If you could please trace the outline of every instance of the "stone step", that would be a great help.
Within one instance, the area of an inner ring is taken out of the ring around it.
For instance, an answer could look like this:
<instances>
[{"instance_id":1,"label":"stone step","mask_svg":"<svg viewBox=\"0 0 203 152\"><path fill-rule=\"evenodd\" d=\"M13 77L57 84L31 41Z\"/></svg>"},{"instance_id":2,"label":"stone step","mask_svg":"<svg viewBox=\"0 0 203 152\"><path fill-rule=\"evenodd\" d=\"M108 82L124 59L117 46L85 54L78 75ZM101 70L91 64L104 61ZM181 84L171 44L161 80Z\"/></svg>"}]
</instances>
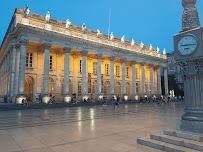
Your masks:
<instances>
[{"instance_id":1,"label":"stone step","mask_svg":"<svg viewBox=\"0 0 203 152\"><path fill-rule=\"evenodd\" d=\"M173 136L161 135L150 135L150 138L154 140L159 140L157 141L165 142L170 144L174 144L175 145L184 147L196 150L203 151L203 146L202 142L192 141L193 140L184 139L177 137Z\"/></svg>"},{"instance_id":2,"label":"stone step","mask_svg":"<svg viewBox=\"0 0 203 152\"><path fill-rule=\"evenodd\" d=\"M161 142L159 141L146 138L139 138L141 139L137 139L137 143L142 145L154 148L160 150L170 152L199 152L199 151L191 149L188 148L175 145Z\"/></svg>"},{"instance_id":3,"label":"stone step","mask_svg":"<svg viewBox=\"0 0 203 152\"><path fill-rule=\"evenodd\" d=\"M167 130L163 131L164 135L166 135L182 138L192 140L200 142L203 142L203 135L201 134L197 134L188 132L176 131L165 131Z\"/></svg>"}]
</instances>

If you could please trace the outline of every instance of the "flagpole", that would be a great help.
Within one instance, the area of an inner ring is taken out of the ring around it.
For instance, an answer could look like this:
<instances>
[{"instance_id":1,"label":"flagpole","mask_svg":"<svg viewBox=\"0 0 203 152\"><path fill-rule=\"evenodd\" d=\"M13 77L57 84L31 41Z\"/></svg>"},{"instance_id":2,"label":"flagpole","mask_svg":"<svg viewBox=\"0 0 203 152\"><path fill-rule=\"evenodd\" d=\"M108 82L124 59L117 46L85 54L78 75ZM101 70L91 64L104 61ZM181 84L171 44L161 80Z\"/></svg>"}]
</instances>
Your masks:
<instances>
[{"instance_id":1,"label":"flagpole","mask_svg":"<svg viewBox=\"0 0 203 152\"><path fill-rule=\"evenodd\" d=\"M110 25L111 13L111 9L110 7L109 18L109 23L108 34L108 38L109 40L110 29Z\"/></svg>"}]
</instances>

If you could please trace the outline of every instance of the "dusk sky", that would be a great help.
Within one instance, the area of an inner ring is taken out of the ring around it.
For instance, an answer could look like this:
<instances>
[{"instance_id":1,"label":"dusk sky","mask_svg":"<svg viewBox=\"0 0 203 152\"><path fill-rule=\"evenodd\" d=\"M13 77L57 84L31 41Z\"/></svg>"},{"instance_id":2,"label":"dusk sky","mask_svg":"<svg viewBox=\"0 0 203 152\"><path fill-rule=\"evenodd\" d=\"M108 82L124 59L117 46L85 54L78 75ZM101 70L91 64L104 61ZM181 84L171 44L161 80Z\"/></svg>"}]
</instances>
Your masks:
<instances>
[{"instance_id":1,"label":"dusk sky","mask_svg":"<svg viewBox=\"0 0 203 152\"><path fill-rule=\"evenodd\" d=\"M101 32L108 34L109 16L109 11L111 7L111 29L110 31L114 33L114 36L121 38L124 34L126 39L131 41L133 37L136 43L140 43L142 40L144 44L149 46L151 44L155 49L159 45L162 54L163 49L166 47L167 53L173 51L173 35L178 33L181 29L182 23L182 18L183 8L180 0L101 0L72 0L74 1L66 0L6 0L8 1L2 0L0 2L0 11L1 15L0 24L0 44L3 39L10 22L13 14L16 8L24 8L26 4L28 4L31 12L34 12L40 14L45 15L47 11L50 11L52 19L53 18L65 21L68 17L72 23L81 26L84 22L88 28L94 30L100 27ZM200 18L200 23L203 23L203 0L197 0L196 6L198 10Z\"/></svg>"}]
</instances>

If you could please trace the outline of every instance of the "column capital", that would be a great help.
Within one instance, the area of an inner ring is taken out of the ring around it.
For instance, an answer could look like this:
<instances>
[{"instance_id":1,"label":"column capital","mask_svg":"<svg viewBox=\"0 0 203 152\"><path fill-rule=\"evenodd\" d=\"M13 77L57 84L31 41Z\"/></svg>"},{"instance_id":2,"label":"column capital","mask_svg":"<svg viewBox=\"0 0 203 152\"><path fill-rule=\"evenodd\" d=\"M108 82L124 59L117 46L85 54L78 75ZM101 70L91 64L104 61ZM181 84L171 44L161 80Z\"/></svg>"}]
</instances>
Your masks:
<instances>
[{"instance_id":1,"label":"column capital","mask_svg":"<svg viewBox=\"0 0 203 152\"><path fill-rule=\"evenodd\" d=\"M162 68L165 70L169 69L168 68L167 66Z\"/></svg>"},{"instance_id":2,"label":"column capital","mask_svg":"<svg viewBox=\"0 0 203 152\"><path fill-rule=\"evenodd\" d=\"M126 58L122 58L121 61L123 63L125 63L127 59Z\"/></svg>"},{"instance_id":3,"label":"column capital","mask_svg":"<svg viewBox=\"0 0 203 152\"><path fill-rule=\"evenodd\" d=\"M109 57L110 61L114 61L115 57L113 56L111 56Z\"/></svg>"},{"instance_id":4,"label":"column capital","mask_svg":"<svg viewBox=\"0 0 203 152\"><path fill-rule=\"evenodd\" d=\"M147 63L143 62L142 61L141 66L143 66Z\"/></svg>"},{"instance_id":5,"label":"column capital","mask_svg":"<svg viewBox=\"0 0 203 152\"><path fill-rule=\"evenodd\" d=\"M86 56L88 53L88 51L83 51L81 52L82 56Z\"/></svg>"},{"instance_id":6,"label":"column capital","mask_svg":"<svg viewBox=\"0 0 203 152\"><path fill-rule=\"evenodd\" d=\"M154 67L154 64L149 64L149 67L152 68Z\"/></svg>"},{"instance_id":7,"label":"column capital","mask_svg":"<svg viewBox=\"0 0 203 152\"><path fill-rule=\"evenodd\" d=\"M134 66L136 63L136 61L131 61L131 62Z\"/></svg>"},{"instance_id":8,"label":"column capital","mask_svg":"<svg viewBox=\"0 0 203 152\"><path fill-rule=\"evenodd\" d=\"M65 47L62 49L66 52L64 53L69 53L71 50L71 48L67 47Z\"/></svg>"},{"instance_id":9,"label":"column capital","mask_svg":"<svg viewBox=\"0 0 203 152\"><path fill-rule=\"evenodd\" d=\"M98 59L102 59L100 58L104 55L100 53L99 53L96 55Z\"/></svg>"},{"instance_id":10,"label":"column capital","mask_svg":"<svg viewBox=\"0 0 203 152\"><path fill-rule=\"evenodd\" d=\"M26 46L29 41L27 38L20 38L20 41L19 41L21 45L25 45Z\"/></svg>"},{"instance_id":11,"label":"column capital","mask_svg":"<svg viewBox=\"0 0 203 152\"><path fill-rule=\"evenodd\" d=\"M44 42L43 46L44 46L45 49L51 49L49 48L53 45L52 44L48 42Z\"/></svg>"}]
</instances>

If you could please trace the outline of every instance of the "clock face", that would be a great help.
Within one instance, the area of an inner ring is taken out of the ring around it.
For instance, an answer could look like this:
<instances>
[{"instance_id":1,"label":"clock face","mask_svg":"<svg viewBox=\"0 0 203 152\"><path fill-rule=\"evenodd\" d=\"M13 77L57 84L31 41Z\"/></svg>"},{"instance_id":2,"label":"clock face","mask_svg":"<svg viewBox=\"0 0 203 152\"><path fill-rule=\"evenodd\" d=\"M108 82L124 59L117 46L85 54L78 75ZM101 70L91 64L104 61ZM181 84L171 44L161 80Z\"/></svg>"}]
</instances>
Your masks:
<instances>
[{"instance_id":1,"label":"clock face","mask_svg":"<svg viewBox=\"0 0 203 152\"><path fill-rule=\"evenodd\" d=\"M184 37L178 42L178 50L181 55L189 55L193 53L197 48L197 39L193 36L189 35Z\"/></svg>"}]
</instances>

